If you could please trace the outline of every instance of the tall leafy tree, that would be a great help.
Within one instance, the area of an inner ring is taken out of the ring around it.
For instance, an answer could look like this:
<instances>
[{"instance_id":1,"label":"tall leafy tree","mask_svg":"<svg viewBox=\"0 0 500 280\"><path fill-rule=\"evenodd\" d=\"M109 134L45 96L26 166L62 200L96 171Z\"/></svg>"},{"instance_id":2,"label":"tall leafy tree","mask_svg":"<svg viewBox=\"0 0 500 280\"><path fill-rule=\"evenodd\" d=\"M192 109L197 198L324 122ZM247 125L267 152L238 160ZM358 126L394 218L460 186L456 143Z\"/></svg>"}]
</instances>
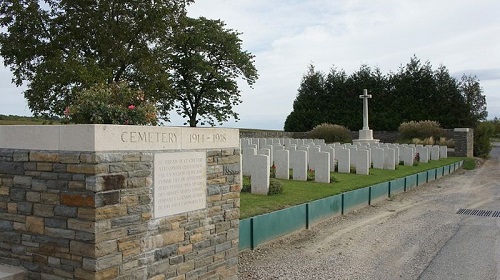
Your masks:
<instances>
[{"instance_id":1,"label":"tall leafy tree","mask_svg":"<svg viewBox=\"0 0 500 280\"><path fill-rule=\"evenodd\" d=\"M430 103L434 106L428 106L429 115L432 116L432 119L437 121L444 127L453 127L460 126L463 122L463 118L469 114L468 110L465 106L465 101L459 90L459 84L456 78L452 77L447 69L444 65L440 65L437 70L434 71L435 89L432 93Z\"/></svg>"},{"instance_id":2,"label":"tall leafy tree","mask_svg":"<svg viewBox=\"0 0 500 280\"><path fill-rule=\"evenodd\" d=\"M400 67L399 72L392 76L391 82L390 82L393 87L394 104L393 107L398 108L399 113L400 122L426 120L430 119L433 120L428 111L429 104L432 104L430 97L435 88L435 83L433 75L432 67L429 62L423 63L417 58L414 56L404 67Z\"/></svg>"},{"instance_id":3,"label":"tall leafy tree","mask_svg":"<svg viewBox=\"0 0 500 280\"><path fill-rule=\"evenodd\" d=\"M465 106L469 113L468 116L463 125L467 127L473 127L477 125L482 120L486 120L487 116L486 103L486 97L482 94L483 90L476 76L466 75L464 74L461 79L459 86L460 91L465 101Z\"/></svg>"},{"instance_id":4,"label":"tall leafy tree","mask_svg":"<svg viewBox=\"0 0 500 280\"><path fill-rule=\"evenodd\" d=\"M311 129L316 125L325 121L320 112L326 112L323 108L326 103L324 100L326 92L325 89L325 73L318 71L316 71L313 65L310 65L307 72L302 79L302 81L298 90L297 96L293 104L293 110L286 119L284 127L285 131L307 131Z\"/></svg>"},{"instance_id":5,"label":"tall leafy tree","mask_svg":"<svg viewBox=\"0 0 500 280\"><path fill-rule=\"evenodd\" d=\"M238 114L233 110L233 106L237 105L241 102L237 79L241 78L251 87L258 77L257 71L254 65L254 56L249 52L242 50L242 42L239 37L240 33L226 28L224 22L217 20L211 20L203 17L197 18L184 17L175 27L173 36L159 42L163 53L165 67L169 67L169 80L173 90L173 96L167 95L162 98L167 105L172 98L175 103L175 109L179 115L187 119L187 123L192 127L202 124L213 125L227 121L231 117L238 120Z\"/></svg>"},{"instance_id":6,"label":"tall leafy tree","mask_svg":"<svg viewBox=\"0 0 500 280\"><path fill-rule=\"evenodd\" d=\"M5 31L0 34L0 54L4 60L4 64L10 68L14 75L13 81L18 85L26 83L28 88L23 92L34 115L62 115L65 107L70 104L76 92L103 81L108 83L126 81L132 87L139 88L145 92L147 98L153 99L160 94L165 95L168 91L168 73L155 50L161 38L172 37L172 26L186 14L185 7L193 0L156 0L146 1L124 0L103 0L99 1L85 0L64 1L60 0L3 0L0 5L0 25Z\"/></svg>"}]
</instances>

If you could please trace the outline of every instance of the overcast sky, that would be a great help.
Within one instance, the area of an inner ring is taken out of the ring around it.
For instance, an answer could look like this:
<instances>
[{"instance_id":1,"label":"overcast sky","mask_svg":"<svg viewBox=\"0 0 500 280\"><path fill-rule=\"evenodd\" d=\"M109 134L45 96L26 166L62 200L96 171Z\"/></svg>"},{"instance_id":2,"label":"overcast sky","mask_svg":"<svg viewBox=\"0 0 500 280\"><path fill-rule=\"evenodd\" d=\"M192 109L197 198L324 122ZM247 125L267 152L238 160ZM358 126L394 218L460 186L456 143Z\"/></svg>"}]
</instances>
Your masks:
<instances>
[{"instance_id":1,"label":"overcast sky","mask_svg":"<svg viewBox=\"0 0 500 280\"><path fill-rule=\"evenodd\" d=\"M309 64L315 65L316 69L326 72L333 66L350 74L365 64L371 67L379 67L383 73L396 72L401 65L406 65L414 54L423 62L429 61L435 70L441 63L447 67L450 73L457 77L466 74L477 75L487 98L488 118L500 117L500 1L494 0L411 0L362 1L346 0L199 0L188 9L191 17L201 16L223 20L229 28L242 32L243 48L256 55L256 65L260 76L252 89L242 82L241 86L243 103L234 109L240 114L241 121L225 123L226 127L273 129L282 129L285 119L290 112L301 80ZM22 94L22 88L17 88L10 83L12 76L8 69L0 67L0 90L2 97L0 104L0 114L31 115ZM171 125L182 125L183 121L174 117ZM360 119L363 112L360 107Z\"/></svg>"}]
</instances>

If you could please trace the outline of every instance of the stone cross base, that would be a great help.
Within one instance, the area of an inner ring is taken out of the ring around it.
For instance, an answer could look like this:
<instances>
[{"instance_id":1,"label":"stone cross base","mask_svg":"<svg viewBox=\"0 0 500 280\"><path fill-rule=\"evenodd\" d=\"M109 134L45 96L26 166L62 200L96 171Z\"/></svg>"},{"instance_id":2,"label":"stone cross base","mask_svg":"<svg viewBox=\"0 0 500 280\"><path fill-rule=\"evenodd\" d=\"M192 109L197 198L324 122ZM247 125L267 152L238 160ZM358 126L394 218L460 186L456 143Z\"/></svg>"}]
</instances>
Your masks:
<instances>
[{"instance_id":1,"label":"stone cross base","mask_svg":"<svg viewBox=\"0 0 500 280\"><path fill-rule=\"evenodd\" d=\"M378 143L381 141L378 139L373 139L373 131L371 130L359 130L359 139L352 140L354 144L359 143Z\"/></svg>"}]
</instances>

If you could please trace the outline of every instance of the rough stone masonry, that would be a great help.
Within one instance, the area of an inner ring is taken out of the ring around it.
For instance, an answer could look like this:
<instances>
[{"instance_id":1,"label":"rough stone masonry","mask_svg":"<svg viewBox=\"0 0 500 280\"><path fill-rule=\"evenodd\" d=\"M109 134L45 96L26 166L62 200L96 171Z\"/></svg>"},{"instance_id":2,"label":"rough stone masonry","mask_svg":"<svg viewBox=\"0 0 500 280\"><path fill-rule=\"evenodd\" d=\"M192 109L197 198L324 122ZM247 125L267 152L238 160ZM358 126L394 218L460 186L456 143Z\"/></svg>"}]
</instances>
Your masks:
<instances>
[{"instance_id":1,"label":"rough stone masonry","mask_svg":"<svg viewBox=\"0 0 500 280\"><path fill-rule=\"evenodd\" d=\"M0 263L24 267L30 279L237 279L240 190L240 155L238 130L90 125L80 126L0 127Z\"/></svg>"}]
</instances>

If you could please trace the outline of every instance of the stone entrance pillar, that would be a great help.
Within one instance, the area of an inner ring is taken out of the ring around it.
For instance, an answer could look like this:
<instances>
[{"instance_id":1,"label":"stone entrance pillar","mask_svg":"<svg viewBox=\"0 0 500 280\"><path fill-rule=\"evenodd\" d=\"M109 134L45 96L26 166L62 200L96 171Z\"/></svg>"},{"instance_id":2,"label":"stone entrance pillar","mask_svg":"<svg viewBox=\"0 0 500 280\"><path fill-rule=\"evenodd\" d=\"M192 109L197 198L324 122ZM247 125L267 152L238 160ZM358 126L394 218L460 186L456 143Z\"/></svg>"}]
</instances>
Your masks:
<instances>
[{"instance_id":1,"label":"stone entrance pillar","mask_svg":"<svg viewBox=\"0 0 500 280\"><path fill-rule=\"evenodd\" d=\"M238 129L189 128L100 125L69 125L65 126L0 126L0 263L23 267L30 278L55 279L189 279L200 277L209 277L224 279L237 279L240 190L240 165L239 134Z\"/></svg>"}]
</instances>

